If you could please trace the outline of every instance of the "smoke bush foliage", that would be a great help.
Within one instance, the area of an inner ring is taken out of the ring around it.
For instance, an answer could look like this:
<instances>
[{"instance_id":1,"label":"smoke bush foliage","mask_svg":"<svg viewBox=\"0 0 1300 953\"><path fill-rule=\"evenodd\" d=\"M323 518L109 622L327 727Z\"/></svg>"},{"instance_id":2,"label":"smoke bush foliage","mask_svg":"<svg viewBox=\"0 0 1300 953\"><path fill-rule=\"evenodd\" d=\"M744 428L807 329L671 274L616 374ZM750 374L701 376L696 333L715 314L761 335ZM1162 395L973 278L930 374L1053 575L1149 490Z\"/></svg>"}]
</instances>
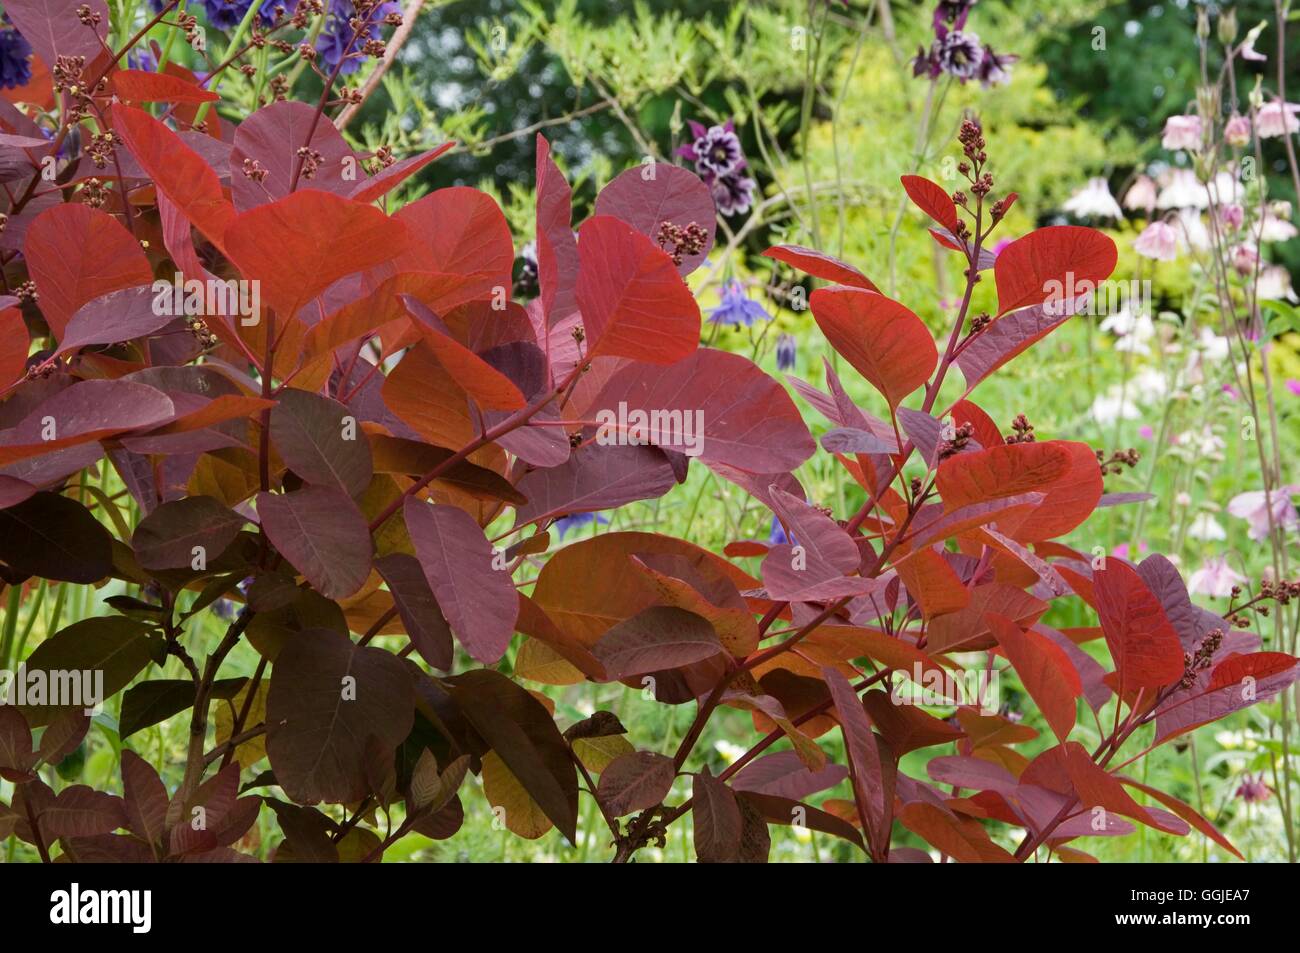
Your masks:
<instances>
[{"instance_id":1,"label":"smoke bush foliage","mask_svg":"<svg viewBox=\"0 0 1300 953\"><path fill-rule=\"evenodd\" d=\"M233 126L215 118L211 76L130 69L104 45L104 3L7 3L7 10L52 69L67 121L51 134L18 109L0 103L0 161L10 196L0 317L0 572L6 585L127 583L99 615L50 634L26 660L27 675L94 672L120 701L121 794L72 785L56 793L40 775L79 746L91 722L83 700L49 694L0 707L0 775L14 787L0 824L49 861L252 860L243 839L265 811L279 824L275 860L374 861L403 836L455 837L474 773L502 823L521 838L557 830L576 843L580 796L595 798L615 861L628 861L689 812L701 861L766 861L771 824L801 824L856 844L874 862L929 860L927 852L894 843L907 832L958 862L1024 861L1045 847L1064 859L1087 859L1075 837L1194 829L1236 851L1194 808L1123 773L1141 755L1134 734L1160 745L1290 686L1300 665L1225 618L1195 607L1168 559L1095 558L1058 542L1100 506L1130 501L1103 491L1103 466L1087 445L1039 436L1022 416L1008 437L972 398L980 383L1067 321L1086 296L1117 264L1114 242L1088 227L1042 227L990 255L991 238L1016 197L993 180L997 155L974 120L960 131L962 193L910 175L900 183L945 251L965 261L964 293L945 341L856 267L805 247L774 246L767 256L818 282L806 304L843 362L877 391L876 413L855 403L828 364L823 389L789 381L832 425L817 444L785 386L741 355L700 346L701 311L684 280L714 244L715 198L696 173L670 163L639 164L605 186L586 221L573 223L569 185L541 136L536 137L536 296L512 299L516 239L492 197L469 187L442 188L396 210L384 198L448 147L401 160L356 154L323 113L350 48L380 54L363 36L335 57L319 103L275 100ZM783 542L732 541L721 554L654 532L606 532L551 551L556 520L667 494L701 465L771 510ZM552 703L528 684L620 683L698 713L675 751L634 750L613 712L557 721ZM707 723L724 707L751 714L748 751L717 777L692 759ZM808 498L793 472L823 451L860 487L861 505L840 515ZM169 772L128 748L132 734L170 718L189 719L187 757ZM1018 749L1040 734L985 698L999 673L1015 674L1053 737L1032 759ZM1097 625L1060 632L1040 622L1053 602L1070 598L1095 609ZM195 637L199 617L237 606L215 646ZM124 505L83 478L111 467L130 497ZM971 313L977 283L996 285L996 313ZM920 688L956 712L943 719L912 702ZM803 803L848 778L853 800ZM257 652L250 672L227 665L242 641ZM957 401L939 402L955 367L965 382ZM923 751L925 776L904 774L899 759ZM1024 831L1014 852L990 836L1000 827ZM835 764L821 738L839 732L846 763ZM1103 638L1110 669L1078 645ZM173 659L186 677L159 677Z\"/></svg>"}]
</instances>

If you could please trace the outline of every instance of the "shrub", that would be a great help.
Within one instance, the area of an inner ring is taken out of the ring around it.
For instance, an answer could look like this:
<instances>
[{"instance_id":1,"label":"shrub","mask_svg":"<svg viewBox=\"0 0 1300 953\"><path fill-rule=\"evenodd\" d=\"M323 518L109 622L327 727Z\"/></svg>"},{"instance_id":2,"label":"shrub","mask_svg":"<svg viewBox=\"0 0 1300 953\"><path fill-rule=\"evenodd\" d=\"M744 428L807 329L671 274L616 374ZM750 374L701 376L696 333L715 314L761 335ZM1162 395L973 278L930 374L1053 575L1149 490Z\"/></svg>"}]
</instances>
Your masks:
<instances>
[{"instance_id":1,"label":"shrub","mask_svg":"<svg viewBox=\"0 0 1300 953\"><path fill-rule=\"evenodd\" d=\"M1193 603L1170 561L1094 557L1057 542L1100 506L1130 501L1104 492L1102 463L1087 445L1037 437L1023 413L1007 436L969 396L983 380L1062 324L1116 264L1114 243L1087 227L1043 227L991 256L986 244L1016 195L994 198L983 133L973 120L962 125L964 194L909 175L902 183L942 246L966 261L964 296L941 352L920 318L851 265L804 247L776 246L767 255L825 283L807 301L829 344L882 397L885 419L853 403L829 365L825 393L799 380L792 385L834 425L820 444L860 487L863 502L843 520L808 498L792 473L819 449L786 389L743 356L700 346L700 311L685 281L712 246L716 210L707 184L680 166L646 163L613 179L574 234L568 183L537 137L537 297L512 301L513 236L494 200L472 188L443 188L390 213L384 197L445 150L394 162L357 155L322 115L337 68L317 106L282 100L251 113L226 143L193 130L208 91L191 77L93 63L61 62L74 115L97 117L99 133L47 142L22 114L6 112L5 166L24 169L8 223L22 233L16 295L5 298L0 450L0 563L5 583L118 584L108 610L52 633L27 657L17 704L0 706L0 775L16 787L0 824L50 860L56 843L67 860L250 860L238 845L265 809L281 828L276 860L375 860L404 835L454 836L471 772L507 827L527 838L555 828L576 843L580 791L596 798L617 861L628 861L689 811L701 861L765 861L769 824L800 824L854 842L875 862L928 859L903 831L960 862L1025 860L1042 847L1077 860L1076 836L1131 831L1130 820L1175 835L1196 829L1234 850L1191 806L1122 774L1129 739L1154 724L1151 748L1286 688L1300 673L1297 661ZM780 540L731 542L723 556L664 534L610 531L550 552L556 519L666 495L695 462L754 497L780 521ZM121 693L121 738L176 715L190 719L186 757L174 792L141 755L123 750L121 796L74 784L56 793L39 774L82 743L89 703ZM523 683L623 682L665 705L696 704L695 720L673 753L634 749L611 711L557 725L552 702ZM720 775L691 765L697 741L721 707L750 712L756 733L749 750ZM1039 733L993 705L998 670L1013 671L1056 741L1030 760L1016 749ZM1060 633L1040 621L1053 601L1069 597L1095 608L1099 625ZM140 519L87 478L108 465L116 472ZM104 165L94 179L65 164L55 186L42 185L46 156ZM203 645L197 620L238 605L218 643ZM992 272L998 313L970 314L973 291ZM957 705L946 720L913 703L917 686ZM997 844L983 821L1026 830L1014 853ZM1080 744L1079 700L1096 716L1097 745ZM854 800L803 803L848 777ZM901 757L924 751L928 781L902 772ZM959 399L938 409L953 366L966 382ZM258 653L250 673L227 665L244 641ZM843 766L816 739L839 728ZM1102 637L1114 671L1079 646ZM186 678L141 677L176 660ZM690 776L691 797L670 804L675 780ZM164 103L167 123L131 103ZM758 578L736 563L759 559Z\"/></svg>"}]
</instances>

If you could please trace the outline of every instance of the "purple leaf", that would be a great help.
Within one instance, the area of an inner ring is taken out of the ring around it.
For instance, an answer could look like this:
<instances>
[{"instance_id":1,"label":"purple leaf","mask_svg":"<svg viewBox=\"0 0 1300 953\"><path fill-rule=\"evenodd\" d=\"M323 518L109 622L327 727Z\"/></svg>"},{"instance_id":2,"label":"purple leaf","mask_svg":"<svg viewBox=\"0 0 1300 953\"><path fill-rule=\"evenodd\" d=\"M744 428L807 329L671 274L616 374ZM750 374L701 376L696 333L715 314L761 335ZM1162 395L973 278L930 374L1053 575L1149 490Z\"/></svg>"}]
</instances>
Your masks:
<instances>
[{"instance_id":1,"label":"purple leaf","mask_svg":"<svg viewBox=\"0 0 1300 953\"><path fill-rule=\"evenodd\" d=\"M653 447L631 446L602 447L589 445L572 453L563 465L530 471L516 486L529 501L516 512L516 527L562 515L612 509L631 502L661 497L676 484L673 469L663 451Z\"/></svg>"},{"instance_id":2,"label":"purple leaf","mask_svg":"<svg viewBox=\"0 0 1300 953\"><path fill-rule=\"evenodd\" d=\"M170 307L160 308L156 306L156 295L151 285L140 286L114 291L90 301L73 314L65 330L57 354L64 354L85 346L113 344L145 337L157 332L175 319Z\"/></svg>"},{"instance_id":3,"label":"purple leaf","mask_svg":"<svg viewBox=\"0 0 1300 953\"><path fill-rule=\"evenodd\" d=\"M735 790L778 796L797 801L837 785L848 776L848 770L840 765L829 763L821 770L813 771L805 765L795 751L784 751L757 759L739 772L731 782Z\"/></svg>"},{"instance_id":4,"label":"purple leaf","mask_svg":"<svg viewBox=\"0 0 1300 953\"><path fill-rule=\"evenodd\" d=\"M103 41L107 33L110 16L104 0L6 0L5 13L49 69L53 68L59 56L84 56L87 75L93 74L92 65L104 50ZM85 3L92 12L99 15L99 24L93 29L81 23L76 11Z\"/></svg>"},{"instance_id":5,"label":"purple leaf","mask_svg":"<svg viewBox=\"0 0 1300 953\"><path fill-rule=\"evenodd\" d=\"M484 536L483 531L468 513L452 505L430 505L420 500L408 497L404 505L404 519L429 586L452 630L472 657L488 666L500 660L509 644L518 614L518 596L508 571L496 568L498 554Z\"/></svg>"},{"instance_id":6,"label":"purple leaf","mask_svg":"<svg viewBox=\"0 0 1300 953\"><path fill-rule=\"evenodd\" d=\"M403 553L392 553L376 560L375 565L388 587L411 642L423 658L432 666L444 671L451 671L454 655L451 631L435 598L418 559Z\"/></svg>"},{"instance_id":7,"label":"purple leaf","mask_svg":"<svg viewBox=\"0 0 1300 953\"><path fill-rule=\"evenodd\" d=\"M592 648L592 653L602 665L611 679L623 679L683 667L721 654L723 650L713 626L701 616L683 609L666 606L653 606L610 628Z\"/></svg>"},{"instance_id":8,"label":"purple leaf","mask_svg":"<svg viewBox=\"0 0 1300 953\"><path fill-rule=\"evenodd\" d=\"M858 696L846 678L834 668L823 667L821 674L830 692L836 717L842 728L858 812L864 826L873 858L881 862L888 853L893 809L895 767L891 758L883 757L869 718Z\"/></svg>"},{"instance_id":9,"label":"purple leaf","mask_svg":"<svg viewBox=\"0 0 1300 953\"><path fill-rule=\"evenodd\" d=\"M285 494L258 493L257 510L263 528L276 548L325 598L337 600L353 595L363 586L370 573L372 547L367 523L353 501L342 490L316 485Z\"/></svg>"},{"instance_id":10,"label":"purple leaf","mask_svg":"<svg viewBox=\"0 0 1300 953\"><path fill-rule=\"evenodd\" d=\"M666 163L653 163L626 170L609 183L597 196L593 214L613 216L629 224L659 245L661 224L669 223L683 228L693 223L703 227L707 233L707 239L700 251L684 256L678 267L679 273L684 276L691 273L703 263L713 245L716 208L710 189L698 176L686 169Z\"/></svg>"},{"instance_id":11,"label":"purple leaf","mask_svg":"<svg viewBox=\"0 0 1300 953\"><path fill-rule=\"evenodd\" d=\"M337 488L353 497L359 496L369 485L373 472L370 444L349 408L335 400L318 394L287 388L279 392L277 405L270 412L270 433L272 441L288 466L308 483Z\"/></svg>"},{"instance_id":12,"label":"purple leaf","mask_svg":"<svg viewBox=\"0 0 1300 953\"><path fill-rule=\"evenodd\" d=\"M994 371L1064 323L1074 314L1078 306L1072 308L1058 301L1048 304L1038 305L1013 312L995 320L988 328L973 338L960 352L955 361L965 377L967 393ZM1049 314L1049 307L1054 313Z\"/></svg>"},{"instance_id":13,"label":"purple leaf","mask_svg":"<svg viewBox=\"0 0 1300 953\"><path fill-rule=\"evenodd\" d=\"M161 504L141 521L133 534L131 545L142 568L149 570L179 569L193 567L196 557L201 555L203 564L216 560L236 539L246 519L210 496L193 496Z\"/></svg>"}]
</instances>

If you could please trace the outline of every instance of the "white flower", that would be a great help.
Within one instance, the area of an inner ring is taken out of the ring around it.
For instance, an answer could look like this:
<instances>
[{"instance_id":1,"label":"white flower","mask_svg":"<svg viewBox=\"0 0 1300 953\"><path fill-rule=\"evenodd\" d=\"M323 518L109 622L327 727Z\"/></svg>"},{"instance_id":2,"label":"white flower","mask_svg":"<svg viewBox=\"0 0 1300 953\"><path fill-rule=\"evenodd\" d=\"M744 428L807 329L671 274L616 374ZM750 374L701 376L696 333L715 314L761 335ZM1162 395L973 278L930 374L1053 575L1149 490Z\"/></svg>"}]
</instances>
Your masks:
<instances>
[{"instance_id":1,"label":"white flower","mask_svg":"<svg viewBox=\"0 0 1300 953\"><path fill-rule=\"evenodd\" d=\"M1175 496L1175 504L1180 507L1186 507L1192 504L1192 496L1183 490Z\"/></svg>"},{"instance_id":2,"label":"white flower","mask_svg":"<svg viewBox=\"0 0 1300 953\"><path fill-rule=\"evenodd\" d=\"M1173 169L1168 174L1166 183L1159 193L1156 204L1159 209L1193 208L1200 209L1208 207L1209 199L1207 190L1190 169Z\"/></svg>"},{"instance_id":3,"label":"white flower","mask_svg":"<svg viewBox=\"0 0 1300 953\"><path fill-rule=\"evenodd\" d=\"M1280 265L1267 265L1261 268L1256 290L1257 296L1261 299L1283 299L1293 302L1299 300L1292 289L1291 278L1289 273L1285 267Z\"/></svg>"},{"instance_id":4,"label":"white flower","mask_svg":"<svg viewBox=\"0 0 1300 953\"><path fill-rule=\"evenodd\" d=\"M1279 487L1267 494L1263 491L1251 491L1237 495L1228 503L1227 510L1231 515L1248 520L1249 524L1248 536L1253 540L1260 541L1269 537L1271 509L1271 523L1286 531L1294 530L1300 523L1292 497L1298 488L1288 485Z\"/></svg>"},{"instance_id":5,"label":"white flower","mask_svg":"<svg viewBox=\"0 0 1300 953\"><path fill-rule=\"evenodd\" d=\"M1162 141L1162 147L1171 150L1198 150L1201 144L1202 128L1199 116L1193 115L1169 116L1165 124Z\"/></svg>"},{"instance_id":6,"label":"white flower","mask_svg":"<svg viewBox=\"0 0 1300 953\"><path fill-rule=\"evenodd\" d=\"M722 755L723 759L729 764L733 763L746 753L746 748L723 739L715 742L714 747L717 752Z\"/></svg>"},{"instance_id":7,"label":"white flower","mask_svg":"<svg viewBox=\"0 0 1300 953\"><path fill-rule=\"evenodd\" d=\"M1300 130L1300 123L1295 116L1300 110L1300 104L1273 101L1264 104L1256 114L1256 129L1260 138L1270 138L1283 136Z\"/></svg>"},{"instance_id":8,"label":"white flower","mask_svg":"<svg viewBox=\"0 0 1300 953\"><path fill-rule=\"evenodd\" d=\"M1089 412L1100 425L1110 425L1121 419L1132 420L1140 418L1141 414L1131 394L1125 396L1118 384L1104 394L1099 394L1094 400Z\"/></svg>"},{"instance_id":9,"label":"white flower","mask_svg":"<svg viewBox=\"0 0 1300 953\"><path fill-rule=\"evenodd\" d=\"M1105 318L1100 325L1101 329L1115 333L1119 339L1116 344L1116 351L1143 354L1149 354L1148 342L1155 336L1155 325L1149 314L1141 313L1135 315L1126 308Z\"/></svg>"},{"instance_id":10,"label":"white flower","mask_svg":"<svg viewBox=\"0 0 1300 953\"><path fill-rule=\"evenodd\" d=\"M1238 53L1244 60L1255 61L1267 61L1267 56L1256 51L1254 46L1267 25L1267 21L1262 20L1248 32L1243 42L1238 49Z\"/></svg>"},{"instance_id":11,"label":"white flower","mask_svg":"<svg viewBox=\"0 0 1300 953\"><path fill-rule=\"evenodd\" d=\"M1202 250L1209 248L1211 242L1209 233L1199 213L1191 208L1184 208L1178 214L1178 222L1183 240L1188 248Z\"/></svg>"},{"instance_id":12,"label":"white flower","mask_svg":"<svg viewBox=\"0 0 1300 953\"><path fill-rule=\"evenodd\" d=\"M1111 193L1106 179L1102 177L1094 177L1081 189L1075 192L1063 206L1064 210L1080 218L1094 217L1115 218L1123 218L1123 212Z\"/></svg>"},{"instance_id":13,"label":"white flower","mask_svg":"<svg viewBox=\"0 0 1300 953\"><path fill-rule=\"evenodd\" d=\"M1271 212L1266 212L1262 220L1257 227L1257 237L1259 241L1286 241L1297 236L1300 232L1292 223L1275 215Z\"/></svg>"},{"instance_id":14,"label":"white flower","mask_svg":"<svg viewBox=\"0 0 1300 953\"><path fill-rule=\"evenodd\" d=\"M1148 176L1143 174L1138 176L1125 195L1123 201L1124 206L1131 210L1149 210L1154 207L1157 196L1156 182Z\"/></svg>"},{"instance_id":15,"label":"white flower","mask_svg":"<svg viewBox=\"0 0 1300 953\"><path fill-rule=\"evenodd\" d=\"M1228 566L1226 557L1211 557L1197 570L1190 577L1188 583L1188 592L1201 594L1216 598L1224 598L1232 595L1232 588L1239 583L1244 582L1245 578Z\"/></svg>"},{"instance_id":16,"label":"white flower","mask_svg":"<svg viewBox=\"0 0 1300 953\"><path fill-rule=\"evenodd\" d=\"M1174 228L1162 221L1154 221L1147 226L1133 243L1133 247L1139 255L1156 260L1167 261L1173 260L1177 253L1177 233Z\"/></svg>"},{"instance_id":17,"label":"white flower","mask_svg":"<svg viewBox=\"0 0 1300 953\"><path fill-rule=\"evenodd\" d=\"M1227 536L1226 532L1222 526L1211 514L1201 513L1193 521L1187 533L1190 538L1209 541L1219 541L1226 540Z\"/></svg>"},{"instance_id":18,"label":"white flower","mask_svg":"<svg viewBox=\"0 0 1300 953\"><path fill-rule=\"evenodd\" d=\"M1210 327L1202 325L1200 329L1197 345L1204 353L1204 359L1212 361L1223 361L1229 356L1229 341L1226 337L1216 334Z\"/></svg>"}]
</instances>

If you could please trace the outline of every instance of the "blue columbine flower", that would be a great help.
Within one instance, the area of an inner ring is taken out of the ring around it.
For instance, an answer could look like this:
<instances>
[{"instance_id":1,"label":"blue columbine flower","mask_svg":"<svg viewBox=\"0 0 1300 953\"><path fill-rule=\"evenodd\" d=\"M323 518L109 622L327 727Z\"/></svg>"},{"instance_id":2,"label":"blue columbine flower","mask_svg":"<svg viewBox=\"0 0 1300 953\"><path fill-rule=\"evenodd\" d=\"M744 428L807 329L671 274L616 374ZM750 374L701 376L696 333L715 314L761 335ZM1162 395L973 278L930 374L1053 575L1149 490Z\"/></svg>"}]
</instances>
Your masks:
<instances>
[{"instance_id":1,"label":"blue columbine flower","mask_svg":"<svg viewBox=\"0 0 1300 953\"><path fill-rule=\"evenodd\" d=\"M24 86L31 80L30 57L33 49L23 36L15 29L0 29L0 88L14 88Z\"/></svg>"},{"instance_id":2,"label":"blue columbine flower","mask_svg":"<svg viewBox=\"0 0 1300 953\"><path fill-rule=\"evenodd\" d=\"M571 514L560 518L554 522L554 526L558 531L562 540L568 531L589 524L594 520L597 524L607 525L609 521L606 517L589 512Z\"/></svg>"},{"instance_id":3,"label":"blue columbine flower","mask_svg":"<svg viewBox=\"0 0 1300 953\"><path fill-rule=\"evenodd\" d=\"M319 59L327 71L333 71L346 53L359 53L365 40L356 40L350 21L357 13L351 0L331 0L327 21L315 44ZM390 13L400 13L400 8L396 2L386 2L378 5L371 13L367 21L371 28L370 39L378 38L383 21ZM351 57L344 62L339 75L347 75L359 69L362 61L360 57Z\"/></svg>"},{"instance_id":4,"label":"blue columbine flower","mask_svg":"<svg viewBox=\"0 0 1300 953\"><path fill-rule=\"evenodd\" d=\"M769 535L769 542L772 546L787 544L791 542L780 522L774 514L771 523L771 527Z\"/></svg>"},{"instance_id":5,"label":"blue columbine flower","mask_svg":"<svg viewBox=\"0 0 1300 953\"><path fill-rule=\"evenodd\" d=\"M795 338L787 333L782 333L777 339L775 352L777 369L781 371L791 370L795 367L797 352L797 344Z\"/></svg>"},{"instance_id":6,"label":"blue columbine flower","mask_svg":"<svg viewBox=\"0 0 1300 953\"><path fill-rule=\"evenodd\" d=\"M252 5L253 0L203 0L203 5L210 25L223 31L235 28L243 19ZM271 0L264 0L257 17L265 26L274 23L274 10L277 4Z\"/></svg>"},{"instance_id":7,"label":"blue columbine flower","mask_svg":"<svg viewBox=\"0 0 1300 953\"><path fill-rule=\"evenodd\" d=\"M135 49L129 52L127 58L127 67L130 69L153 72L157 72L157 63L151 50L143 49Z\"/></svg>"},{"instance_id":8,"label":"blue columbine flower","mask_svg":"<svg viewBox=\"0 0 1300 953\"><path fill-rule=\"evenodd\" d=\"M760 303L747 297L740 282L731 278L724 284L721 294L721 303L710 312L710 322L736 326L750 326L756 318L769 319L769 315Z\"/></svg>"}]
</instances>

